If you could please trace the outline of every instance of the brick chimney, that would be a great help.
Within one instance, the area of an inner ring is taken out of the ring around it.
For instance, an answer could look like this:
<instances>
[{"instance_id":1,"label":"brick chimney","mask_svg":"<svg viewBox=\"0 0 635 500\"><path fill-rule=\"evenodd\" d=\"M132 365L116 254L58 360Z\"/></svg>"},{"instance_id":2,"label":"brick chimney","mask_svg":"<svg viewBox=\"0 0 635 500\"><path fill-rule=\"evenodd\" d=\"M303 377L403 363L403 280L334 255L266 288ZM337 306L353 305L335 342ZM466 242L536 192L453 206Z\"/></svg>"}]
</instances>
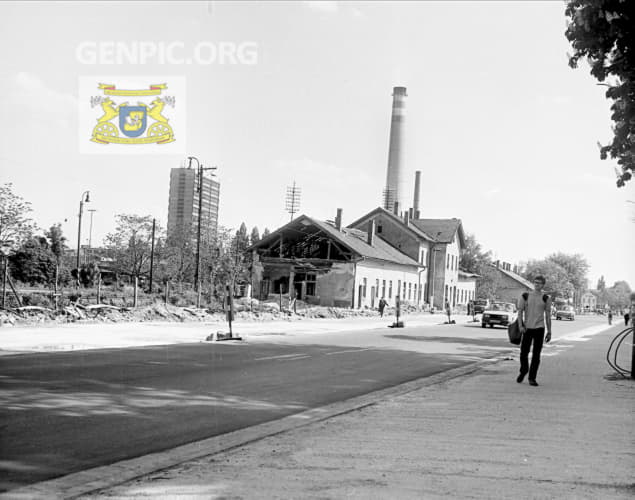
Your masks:
<instances>
[{"instance_id":1,"label":"brick chimney","mask_svg":"<svg viewBox=\"0 0 635 500\"><path fill-rule=\"evenodd\" d=\"M337 210L337 214L335 220L335 228L339 231L341 231L342 221L342 208L338 208Z\"/></svg>"},{"instance_id":2,"label":"brick chimney","mask_svg":"<svg viewBox=\"0 0 635 500\"><path fill-rule=\"evenodd\" d=\"M368 222L367 237L367 243L368 245L373 246L374 242L375 226L375 220L373 219Z\"/></svg>"}]
</instances>

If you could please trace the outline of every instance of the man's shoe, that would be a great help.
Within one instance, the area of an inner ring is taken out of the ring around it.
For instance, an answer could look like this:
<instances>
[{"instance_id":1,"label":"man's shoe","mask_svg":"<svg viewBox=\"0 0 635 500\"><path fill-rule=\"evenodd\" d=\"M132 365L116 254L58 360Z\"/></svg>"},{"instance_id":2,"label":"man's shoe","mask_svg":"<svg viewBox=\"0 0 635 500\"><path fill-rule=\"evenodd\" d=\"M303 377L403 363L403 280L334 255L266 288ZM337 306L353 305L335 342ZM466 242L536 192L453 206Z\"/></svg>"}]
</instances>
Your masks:
<instances>
[{"instance_id":1,"label":"man's shoe","mask_svg":"<svg viewBox=\"0 0 635 500\"><path fill-rule=\"evenodd\" d=\"M529 380L529 385L534 386L538 386L539 384L534 380Z\"/></svg>"},{"instance_id":2,"label":"man's shoe","mask_svg":"<svg viewBox=\"0 0 635 500\"><path fill-rule=\"evenodd\" d=\"M525 375L526 374L519 374L516 380L518 384L519 383L522 383L524 379Z\"/></svg>"}]
</instances>

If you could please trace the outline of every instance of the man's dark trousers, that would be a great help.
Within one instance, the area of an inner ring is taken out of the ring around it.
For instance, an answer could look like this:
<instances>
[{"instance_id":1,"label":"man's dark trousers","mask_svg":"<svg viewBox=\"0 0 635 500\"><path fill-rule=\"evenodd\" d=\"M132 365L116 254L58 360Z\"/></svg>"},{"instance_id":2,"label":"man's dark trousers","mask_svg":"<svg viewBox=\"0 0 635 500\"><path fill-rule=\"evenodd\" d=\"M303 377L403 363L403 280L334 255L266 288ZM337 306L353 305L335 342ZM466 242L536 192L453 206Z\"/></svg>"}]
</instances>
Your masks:
<instances>
[{"instance_id":1,"label":"man's dark trousers","mask_svg":"<svg viewBox=\"0 0 635 500\"><path fill-rule=\"evenodd\" d=\"M527 329L523 335L522 338L520 353L520 372L523 376L528 374L528 380L536 380L537 373L540 362L541 351L543 346L545 329L543 328L531 329ZM528 357L531 347L533 341L533 350L532 354L531 365L529 365Z\"/></svg>"}]
</instances>

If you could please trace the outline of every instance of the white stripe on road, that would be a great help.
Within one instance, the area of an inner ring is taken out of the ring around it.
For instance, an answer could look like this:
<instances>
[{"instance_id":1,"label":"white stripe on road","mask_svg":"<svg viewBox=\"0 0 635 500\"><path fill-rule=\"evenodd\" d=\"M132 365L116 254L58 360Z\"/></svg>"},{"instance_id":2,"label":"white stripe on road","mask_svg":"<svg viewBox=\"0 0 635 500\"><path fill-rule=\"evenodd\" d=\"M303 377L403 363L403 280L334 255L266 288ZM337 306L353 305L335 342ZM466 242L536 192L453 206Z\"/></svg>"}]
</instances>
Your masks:
<instances>
[{"instance_id":1,"label":"white stripe on road","mask_svg":"<svg viewBox=\"0 0 635 500\"><path fill-rule=\"evenodd\" d=\"M331 355L344 353L359 352L370 350L373 350L373 348L366 348L362 349L358 349L346 350L341 351L327 352L326 355Z\"/></svg>"},{"instance_id":2,"label":"white stripe on road","mask_svg":"<svg viewBox=\"0 0 635 500\"><path fill-rule=\"evenodd\" d=\"M310 357L310 356L303 353L295 353L297 354L282 355L266 357L258 358L254 358L254 361L265 360L277 359L290 358L300 359L303 358Z\"/></svg>"}]
</instances>

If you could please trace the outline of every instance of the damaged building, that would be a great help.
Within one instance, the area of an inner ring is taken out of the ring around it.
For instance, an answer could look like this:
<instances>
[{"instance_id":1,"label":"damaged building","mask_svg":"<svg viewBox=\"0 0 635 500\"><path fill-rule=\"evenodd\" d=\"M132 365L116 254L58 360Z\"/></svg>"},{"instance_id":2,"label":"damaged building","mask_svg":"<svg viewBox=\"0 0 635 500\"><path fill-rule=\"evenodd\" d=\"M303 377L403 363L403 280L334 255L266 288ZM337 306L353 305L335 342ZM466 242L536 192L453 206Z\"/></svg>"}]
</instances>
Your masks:
<instances>
[{"instance_id":1,"label":"damaged building","mask_svg":"<svg viewBox=\"0 0 635 500\"><path fill-rule=\"evenodd\" d=\"M252 254L254 271L253 296L263 300L282 294L313 304L341 307L377 307L380 298L384 297L390 305L395 305L395 298L398 294L402 301L414 304L421 304L426 283L425 267L380 237L374 220L369 221L365 228L342 227L342 213L339 209L334 223L322 221L303 215L290 222L253 245L248 249Z\"/></svg>"}]
</instances>

